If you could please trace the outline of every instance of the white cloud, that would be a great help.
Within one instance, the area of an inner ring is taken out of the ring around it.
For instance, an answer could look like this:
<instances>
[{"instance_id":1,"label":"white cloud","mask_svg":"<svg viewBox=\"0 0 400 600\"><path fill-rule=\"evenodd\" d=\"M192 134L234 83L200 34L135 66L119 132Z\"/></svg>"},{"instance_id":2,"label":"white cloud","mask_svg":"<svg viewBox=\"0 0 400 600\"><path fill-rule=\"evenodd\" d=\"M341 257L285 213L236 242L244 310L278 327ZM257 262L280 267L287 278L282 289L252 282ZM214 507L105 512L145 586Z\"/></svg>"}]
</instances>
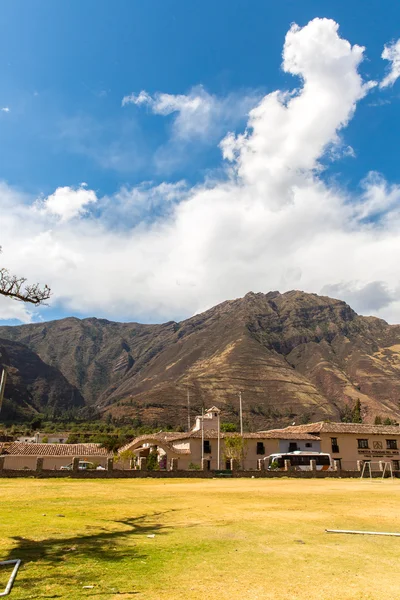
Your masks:
<instances>
[{"instance_id":1,"label":"white cloud","mask_svg":"<svg viewBox=\"0 0 400 600\"><path fill-rule=\"evenodd\" d=\"M382 88L393 86L396 81L400 76L400 39L397 41L387 45L386 44L382 53L382 58L390 62L390 69L388 73L384 79L380 82L379 87Z\"/></svg>"},{"instance_id":2,"label":"white cloud","mask_svg":"<svg viewBox=\"0 0 400 600\"><path fill-rule=\"evenodd\" d=\"M34 316L30 309L24 303L14 300L9 299L4 296L0 295L0 324L2 319L13 320L19 321L23 323L28 323L32 322Z\"/></svg>"},{"instance_id":3,"label":"white cloud","mask_svg":"<svg viewBox=\"0 0 400 600\"><path fill-rule=\"evenodd\" d=\"M220 301L254 291L300 289L319 293L325 289L357 303L361 309L400 320L400 304L393 300L399 287L398 258L400 251L400 189L373 172L364 179L359 195L351 194L321 180L321 159L343 144L343 130L354 114L357 104L374 84L363 81L358 71L365 50L339 38L337 24L328 19L315 19L302 29L293 25L286 37L283 54L283 70L300 78L300 87L291 92L277 91L266 95L249 113L247 129L240 136L230 132L220 144L227 163L223 178L189 189L184 183L144 184L98 200L91 219L78 217L96 202L96 193L88 188L61 188L43 202L39 210L4 184L0 186L1 236L4 264L34 280L48 282L54 293L53 300L68 310L82 311L111 318L132 318L172 319L195 313ZM178 111L178 133L191 128L187 115L203 115L204 105L212 101L197 92L184 97L151 97L151 103L157 102L157 111ZM150 103L142 94L141 104Z\"/></svg>"},{"instance_id":4,"label":"white cloud","mask_svg":"<svg viewBox=\"0 0 400 600\"><path fill-rule=\"evenodd\" d=\"M38 210L47 214L57 216L63 223L76 217L84 215L87 211L87 206L98 201L94 191L86 189L87 183L82 183L80 187L76 189L67 186L58 188L53 194L42 200L37 203Z\"/></svg>"},{"instance_id":5,"label":"white cloud","mask_svg":"<svg viewBox=\"0 0 400 600\"><path fill-rule=\"evenodd\" d=\"M122 101L122 106L125 106L129 104L141 105L144 104L152 104L153 100L149 94L146 91L142 90L138 95L132 94L124 97Z\"/></svg>"},{"instance_id":6,"label":"white cloud","mask_svg":"<svg viewBox=\"0 0 400 600\"><path fill-rule=\"evenodd\" d=\"M8 107L2 107L1 109L0 107L0 111L8 113L9 111L10 113L10 108Z\"/></svg>"},{"instance_id":7,"label":"white cloud","mask_svg":"<svg viewBox=\"0 0 400 600\"><path fill-rule=\"evenodd\" d=\"M246 116L249 110L254 104L259 95L255 92L241 95L233 94L221 98L208 93L202 86L196 86L187 94L181 94L177 95L157 92L154 96L149 95L146 91L142 90L138 95L132 94L123 98L122 105L134 104L140 106L148 106L153 113L164 116L174 114L172 129L173 137L181 142L200 138L207 138L211 132L212 136L221 132L221 127L231 124Z\"/></svg>"}]
</instances>

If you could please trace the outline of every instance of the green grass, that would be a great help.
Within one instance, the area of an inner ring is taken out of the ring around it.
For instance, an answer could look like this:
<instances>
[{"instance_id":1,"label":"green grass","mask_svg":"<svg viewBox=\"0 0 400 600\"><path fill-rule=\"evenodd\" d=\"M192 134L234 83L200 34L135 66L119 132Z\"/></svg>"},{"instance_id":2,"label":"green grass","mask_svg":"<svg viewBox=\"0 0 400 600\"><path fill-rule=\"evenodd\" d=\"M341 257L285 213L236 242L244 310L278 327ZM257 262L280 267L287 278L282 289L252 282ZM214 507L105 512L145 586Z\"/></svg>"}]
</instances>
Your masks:
<instances>
[{"instance_id":1,"label":"green grass","mask_svg":"<svg viewBox=\"0 0 400 600\"><path fill-rule=\"evenodd\" d=\"M400 531L400 481L268 479L162 480L66 480L0 479L0 559L21 558L23 563L10 597L14 599L45 598L81 599L212 600L266 600L335 600L340 599L375 600L399 597L400 579L398 565L400 538L326 534L325 528ZM5 585L9 571L1 570L0 584Z\"/></svg>"}]
</instances>

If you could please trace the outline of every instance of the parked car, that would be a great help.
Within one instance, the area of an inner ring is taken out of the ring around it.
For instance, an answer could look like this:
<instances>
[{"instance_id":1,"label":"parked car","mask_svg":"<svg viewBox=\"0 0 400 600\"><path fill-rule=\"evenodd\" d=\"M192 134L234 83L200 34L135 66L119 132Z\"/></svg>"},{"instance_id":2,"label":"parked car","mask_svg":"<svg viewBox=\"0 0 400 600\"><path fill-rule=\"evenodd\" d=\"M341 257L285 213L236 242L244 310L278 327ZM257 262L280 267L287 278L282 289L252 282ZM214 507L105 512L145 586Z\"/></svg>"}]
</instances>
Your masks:
<instances>
[{"instance_id":1,"label":"parked car","mask_svg":"<svg viewBox=\"0 0 400 600\"><path fill-rule=\"evenodd\" d=\"M95 470L96 468L95 464L91 462L87 461L79 461L78 468L78 470L86 470L91 469ZM73 467L73 463L71 463L63 467L62 465L59 470L72 470ZM105 469L102 466L101 469ZM98 466L97 469L99 468Z\"/></svg>"}]
</instances>

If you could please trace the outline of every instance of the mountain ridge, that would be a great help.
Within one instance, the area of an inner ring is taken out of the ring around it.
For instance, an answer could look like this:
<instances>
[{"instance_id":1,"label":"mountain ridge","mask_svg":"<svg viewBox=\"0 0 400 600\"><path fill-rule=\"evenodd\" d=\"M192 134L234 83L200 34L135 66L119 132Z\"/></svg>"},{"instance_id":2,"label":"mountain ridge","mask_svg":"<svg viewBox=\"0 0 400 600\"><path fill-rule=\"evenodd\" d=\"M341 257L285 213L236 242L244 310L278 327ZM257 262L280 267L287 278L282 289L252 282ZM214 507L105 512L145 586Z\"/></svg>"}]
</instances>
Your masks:
<instances>
[{"instance_id":1,"label":"mountain ridge","mask_svg":"<svg viewBox=\"0 0 400 600\"><path fill-rule=\"evenodd\" d=\"M58 370L83 397L86 404L96 406L101 412L119 418L139 419L144 423L176 426L187 423L187 397L189 393L193 413L215 403L223 409L225 420L238 420L238 390L242 391L247 425L254 428L287 423L294 418L302 420L339 420L347 407L360 400L364 419L371 422L377 416L400 419L400 325L390 325L378 318L360 316L344 301L294 290L288 292L248 293L244 297L225 301L203 312L180 322L171 321L161 324L120 323L92 317L80 320L75 317L43 323L0 328L0 336L23 344L38 355L43 362Z\"/></svg>"}]
</instances>

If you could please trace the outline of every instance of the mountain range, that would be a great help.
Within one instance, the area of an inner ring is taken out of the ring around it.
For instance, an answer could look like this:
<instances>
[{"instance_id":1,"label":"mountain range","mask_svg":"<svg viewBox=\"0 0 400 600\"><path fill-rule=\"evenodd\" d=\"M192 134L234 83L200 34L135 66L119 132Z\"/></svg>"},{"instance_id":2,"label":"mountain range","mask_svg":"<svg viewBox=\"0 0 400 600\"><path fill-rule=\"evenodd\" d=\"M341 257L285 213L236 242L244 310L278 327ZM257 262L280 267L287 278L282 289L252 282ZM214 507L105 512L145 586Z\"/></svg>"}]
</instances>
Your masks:
<instances>
[{"instance_id":1,"label":"mountain range","mask_svg":"<svg viewBox=\"0 0 400 600\"><path fill-rule=\"evenodd\" d=\"M252 429L318 420L339 421L359 399L364 422L373 422L376 416L400 420L400 328L375 317L359 316L343 301L297 291L284 292L248 293L245 297L224 302L202 313L180 322L171 321L160 325L115 322L93 318L82 319L70 318L44 323L0 327L0 364L6 366L9 376L6 388L7 410L17 407L27 416L53 407L60 411L92 406L103 415L109 414L120 420L128 418L156 426L186 426L189 400L191 419L204 408L216 404L223 410L223 421L237 423L239 406L238 392L242 392L244 419L247 428Z\"/></svg>"}]
</instances>

